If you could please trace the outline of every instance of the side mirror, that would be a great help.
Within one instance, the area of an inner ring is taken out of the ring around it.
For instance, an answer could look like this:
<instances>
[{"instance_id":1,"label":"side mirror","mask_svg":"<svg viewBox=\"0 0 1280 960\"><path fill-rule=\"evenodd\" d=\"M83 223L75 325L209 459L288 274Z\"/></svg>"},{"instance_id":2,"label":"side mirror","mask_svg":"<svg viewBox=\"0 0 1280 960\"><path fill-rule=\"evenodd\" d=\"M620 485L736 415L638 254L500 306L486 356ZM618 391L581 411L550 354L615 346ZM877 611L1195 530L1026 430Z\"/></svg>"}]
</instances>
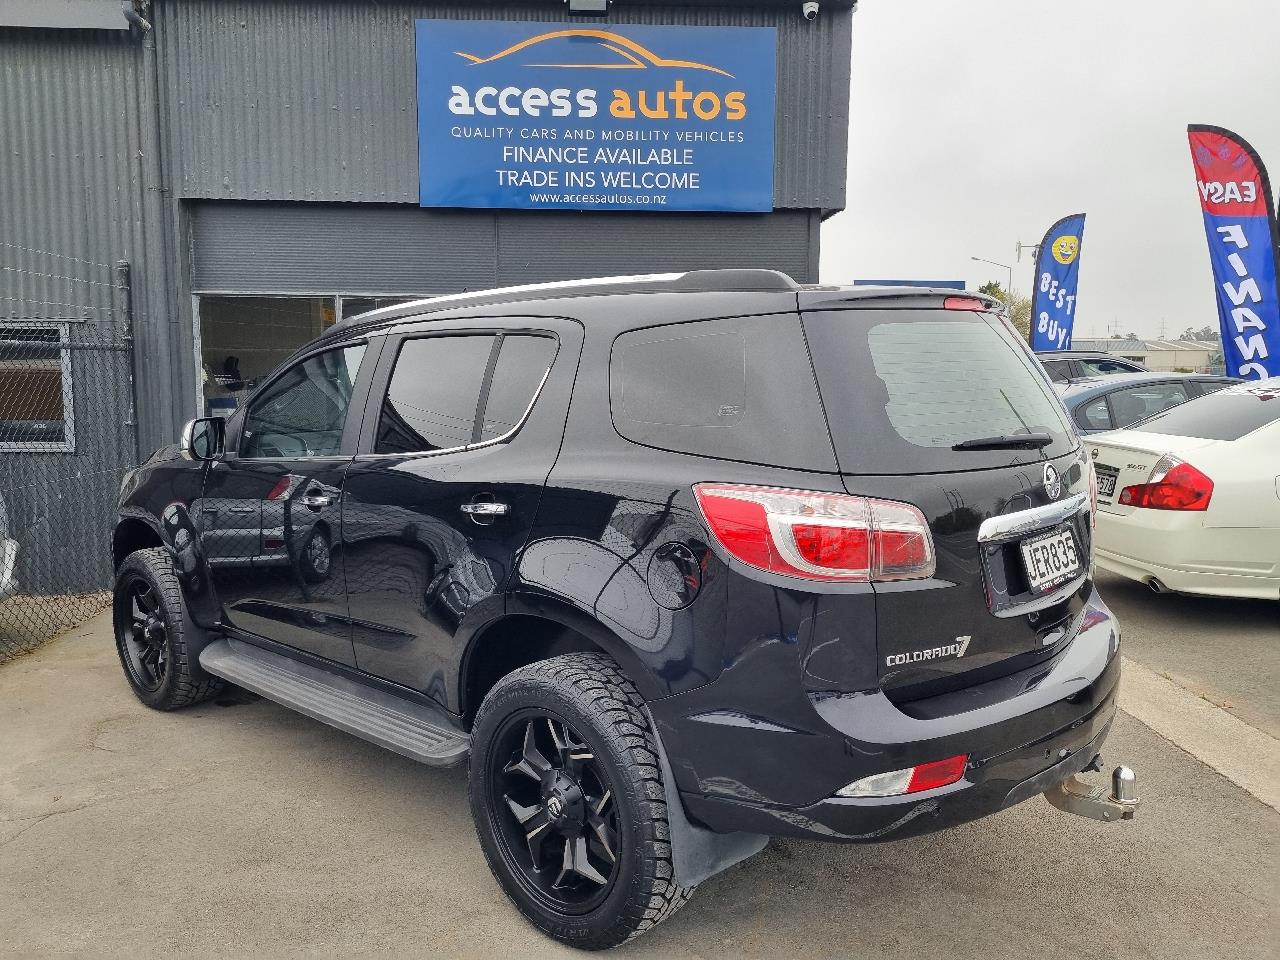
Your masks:
<instances>
[{"instance_id":1,"label":"side mirror","mask_svg":"<svg viewBox=\"0 0 1280 960\"><path fill-rule=\"evenodd\" d=\"M189 459L197 461L209 461L218 459L223 455L225 435L225 419L221 417L207 417L193 420L187 423L183 431L181 442L183 455Z\"/></svg>"}]
</instances>

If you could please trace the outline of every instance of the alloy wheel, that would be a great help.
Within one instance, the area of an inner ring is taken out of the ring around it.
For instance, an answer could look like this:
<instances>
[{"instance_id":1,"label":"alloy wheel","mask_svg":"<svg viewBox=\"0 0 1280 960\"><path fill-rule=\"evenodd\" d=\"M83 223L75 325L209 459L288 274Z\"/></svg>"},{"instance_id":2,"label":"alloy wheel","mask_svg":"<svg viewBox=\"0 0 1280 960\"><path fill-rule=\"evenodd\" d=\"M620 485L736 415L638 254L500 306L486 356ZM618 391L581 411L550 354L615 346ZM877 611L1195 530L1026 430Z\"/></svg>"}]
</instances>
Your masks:
<instances>
[{"instance_id":1,"label":"alloy wheel","mask_svg":"<svg viewBox=\"0 0 1280 960\"><path fill-rule=\"evenodd\" d=\"M490 804L505 857L526 886L555 909L571 913L588 912L605 898L618 871L619 829L616 795L607 771L591 749L566 721L542 711L523 711L509 719L499 732L491 755Z\"/></svg>"},{"instance_id":2,"label":"alloy wheel","mask_svg":"<svg viewBox=\"0 0 1280 960\"><path fill-rule=\"evenodd\" d=\"M121 637L132 673L139 686L148 691L158 689L165 677L168 664L168 631L159 597L154 586L144 578L134 577L127 584L125 594L127 606L120 629Z\"/></svg>"}]
</instances>

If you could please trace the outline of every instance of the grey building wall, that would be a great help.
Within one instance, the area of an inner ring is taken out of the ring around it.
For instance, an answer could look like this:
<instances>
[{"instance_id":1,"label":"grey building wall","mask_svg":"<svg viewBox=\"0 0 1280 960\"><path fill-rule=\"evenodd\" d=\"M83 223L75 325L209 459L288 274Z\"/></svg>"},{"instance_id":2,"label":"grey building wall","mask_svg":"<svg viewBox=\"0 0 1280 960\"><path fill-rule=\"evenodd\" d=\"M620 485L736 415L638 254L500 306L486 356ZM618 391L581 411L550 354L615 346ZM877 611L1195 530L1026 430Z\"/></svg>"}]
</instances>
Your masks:
<instances>
[{"instance_id":1,"label":"grey building wall","mask_svg":"<svg viewBox=\"0 0 1280 960\"><path fill-rule=\"evenodd\" d=\"M76 444L72 453L0 452L0 491L8 503L9 520L21 544L18 578L28 589L78 592L100 588L110 570L102 532L108 530L122 470L136 461L135 438L127 421L131 404L127 327L114 277L114 264L121 259L135 264L133 300L139 322L158 332L146 338L144 360L156 374L147 382L147 400L156 409L169 410L164 387L170 365L170 314L166 308L165 257L151 241L159 213L155 158L149 144L148 92L139 42L122 31L19 28L0 26L0 271L0 320L68 320Z\"/></svg>"},{"instance_id":2,"label":"grey building wall","mask_svg":"<svg viewBox=\"0 0 1280 960\"><path fill-rule=\"evenodd\" d=\"M780 269L799 279L816 278L818 212L794 209L765 215L642 214L431 210L402 205L206 202L191 205L192 290L209 293L427 295L576 277L737 266Z\"/></svg>"},{"instance_id":3,"label":"grey building wall","mask_svg":"<svg viewBox=\"0 0 1280 960\"><path fill-rule=\"evenodd\" d=\"M348 201L418 203L414 20L423 18L565 21L564 3L407 3L297 2L293 0L161 0L156 12L165 78L172 100L177 190L185 197L263 200ZM848 6L824 2L822 15L810 23L800 16L798 3L746 3L733 4L697 2L679 4L615 3L607 23L776 26L778 35L775 165L775 208L843 209L845 197L851 22Z\"/></svg>"},{"instance_id":4,"label":"grey building wall","mask_svg":"<svg viewBox=\"0 0 1280 960\"><path fill-rule=\"evenodd\" d=\"M487 285L711 266L761 265L784 269L800 280L817 280L819 220L844 205L852 10L849 0L826 1L816 21L804 21L794 0L701 0L680 4L617 0L607 23L776 26L778 33L774 214L764 215L663 214L421 210L418 203L414 20L422 18L566 20L559 0L454 3L269 0L157 0L153 7L165 150L181 253L183 291L426 294ZM183 378L195 367L191 299L179 297L174 364ZM194 410L195 381L174 379L168 430ZM165 439L144 427L144 441Z\"/></svg>"},{"instance_id":5,"label":"grey building wall","mask_svg":"<svg viewBox=\"0 0 1280 960\"><path fill-rule=\"evenodd\" d=\"M816 279L819 219L844 205L851 16L848 0L827 0L817 21L804 22L795 1L740 0L658 4L617 0L608 22L776 26L779 34L774 213L765 215L562 213L421 210L418 206L413 20L428 17L554 21L566 18L560 2L409 3L356 0L154 0L148 11L154 31L0 26L0 318L71 320L78 344L124 342L111 270L117 260L132 263L139 429L141 454L175 439L182 421L194 413L197 379L192 291L411 293L609 273L736 265L778 266L801 279ZM0 455L0 483L13 515L43 522L50 540L79 546L108 528L120 463L135 456L126 418L129 367L118 351L101 351L101 377L84 367L93 351L75 351L76 453Z\"/></svg>"}]
</instances>

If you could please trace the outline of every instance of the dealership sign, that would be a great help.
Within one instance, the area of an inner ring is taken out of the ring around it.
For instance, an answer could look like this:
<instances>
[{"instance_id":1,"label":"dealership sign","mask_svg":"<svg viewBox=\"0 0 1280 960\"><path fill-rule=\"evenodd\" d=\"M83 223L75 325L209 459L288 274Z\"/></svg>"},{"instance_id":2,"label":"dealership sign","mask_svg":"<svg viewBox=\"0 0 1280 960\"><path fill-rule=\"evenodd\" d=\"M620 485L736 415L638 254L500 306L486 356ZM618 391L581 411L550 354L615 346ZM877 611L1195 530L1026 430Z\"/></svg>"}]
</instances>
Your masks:
<instances>
[{"instance_id":1,"label":"dealership sign","mask_svg":"<svg viewBox=\"0 0 1280 960\"><path fill-rule=\"evenodd\" d=\"M608 29L565 24L440 20L417 20L417 78L420 199L421 206L538 209L618 209L656 211L771 211L773 204L776 29L772 28L610 25Z\"/></svg>"},{"instance_id":2,"label":"dealership sign","mask_svg":"<svg viewBox=\"0 0 1280 960\"><path fill-rule=\"evenodd\" d=\"M1243 139L1222 128L1191 124L1188 134L1214 275L1226 372L1231 376L1261 378L1280 375L1280 291L1277 284L1277 246L1275 218L1266 171L1257 155Z\"/></svg>"}]
</instances>

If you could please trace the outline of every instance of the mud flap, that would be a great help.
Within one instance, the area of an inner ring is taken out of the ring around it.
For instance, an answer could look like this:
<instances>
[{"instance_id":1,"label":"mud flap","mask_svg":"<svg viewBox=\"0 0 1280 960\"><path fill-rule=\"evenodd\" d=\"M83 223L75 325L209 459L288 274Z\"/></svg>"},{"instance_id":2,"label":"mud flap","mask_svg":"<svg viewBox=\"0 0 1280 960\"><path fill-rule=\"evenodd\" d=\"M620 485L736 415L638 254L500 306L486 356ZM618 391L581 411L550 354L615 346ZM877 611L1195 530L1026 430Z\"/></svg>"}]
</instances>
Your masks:
<instances>
[{"instance_id":1,"label":"mud flap","mask_svg":"<svg viewBox=\"0 0 1280 960\"><path fill-rule=\"evenodd\" d=\"M741 832L717 833L694 824L689 820L680 797L673 772L656 724L646 706L645 711L657 746L667 806L675 883L683 887L692 887L763 850L770 838L765 835Z\"/></svg>"}]
</instances>

